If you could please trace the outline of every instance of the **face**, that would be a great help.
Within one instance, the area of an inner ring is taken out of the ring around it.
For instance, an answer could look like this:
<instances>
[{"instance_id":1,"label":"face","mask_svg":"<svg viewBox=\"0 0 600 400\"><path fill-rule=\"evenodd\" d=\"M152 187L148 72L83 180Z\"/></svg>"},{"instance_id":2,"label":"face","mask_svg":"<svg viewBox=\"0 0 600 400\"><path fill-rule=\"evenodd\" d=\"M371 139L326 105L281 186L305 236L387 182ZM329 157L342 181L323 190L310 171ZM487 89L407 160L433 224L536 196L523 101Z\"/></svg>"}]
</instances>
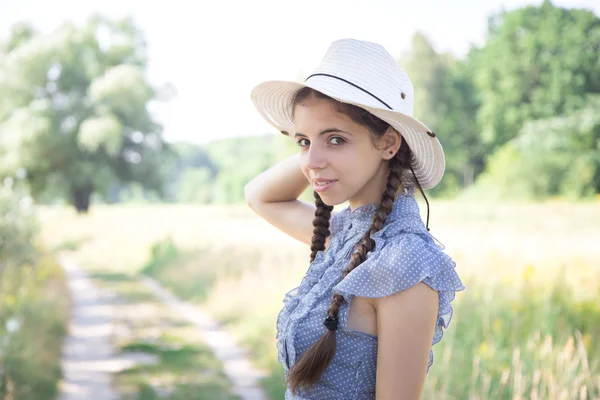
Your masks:
<instances>
[{"instance_id":1,"label":"face","mask_svg":"<svg viewBox=\"0 0 600 400\"><path fill-rule=\"evenodd\" d=\"M300 160L302 172L318 193L325 204L333 206L348 201L352 210L369 203L378 205L381 201L382 194L387 182L388 168L387 161L397 153L401 143L401 136L390 127L383 137L375 142L367 127L356 123L347 116L338 112L331 101L324 99L310 98L294 108L294 122L296 129L294 139L300 148ZM322 185L315 180L332 181Z\"/></svg>"}]
</instances>

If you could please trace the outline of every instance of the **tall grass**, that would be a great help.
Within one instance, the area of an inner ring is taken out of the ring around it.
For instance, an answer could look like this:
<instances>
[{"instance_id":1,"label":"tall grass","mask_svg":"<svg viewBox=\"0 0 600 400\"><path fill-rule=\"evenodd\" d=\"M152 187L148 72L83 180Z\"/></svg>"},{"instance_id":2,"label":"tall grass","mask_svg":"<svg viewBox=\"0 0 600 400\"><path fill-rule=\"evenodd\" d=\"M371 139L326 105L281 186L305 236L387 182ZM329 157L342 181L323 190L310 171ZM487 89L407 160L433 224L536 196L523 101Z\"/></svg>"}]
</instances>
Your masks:
<instances>
[{"instance_id":1,"label":"tall grass","mask_svg":"<svg viewBox=\"0 0 600 400\"><path fill-rule=\"evenodd\" d=\"M7 400L19 399L44 400L53 398L58 389L58 383L61 377L60 362L62 341L66 331L69 309L66 279L55 258L51 255L44 252L39 243L34 215L28 204L27 199L21 197L6 187L0 187L0 399Z\"/></svg>"},{"instance_id":2,"label":"tall grass","mask_svg":"<svg viewBox=\"0 0 600 400\"><path fill-rule=\"evenodd\" d=\"M495 282L482 282L468 276L464 280L469 289L468 296L460 294L454 302L455 310L454 318L442 341L434 347L435 363L429 373L424 398L447 399L507 399L530 398L549 399L570 398L600 398L600 342L593 339L600 337L600 289L586 294L583 289L570 287L559 273L551 283L537 283L531 267L511 285ZM213 273L213 285L203 304L232 330L241 341L253 351L253 355L259 366L271 369L271 376L265 383L274 398L280 398L285 388L280 367L277 363L274 342L274 319L279 309L281 286L291 287L278 282L289 281L288 285L299 278L285 277L280 260L260 261L249 264L241 274L227 276L214 269L211 260L236 258L240 260L252 259L252 253L245 255L233 247L218 251L206 248L184 263L165 263L161 269L154 270L154 274L175 291L190 299L189 282L196 282L195 277Z\"/></svg>"},{"instance_id":3,"label":"tall grass","mask_svg":"<svg viewBox=\"0 0 600 400\"><path fill-rule=\"evenodd\" d=\"M24 265L18 270L12 269L3 273L0 288L0 399L13 400L20 399L45 400L53 397L58 389L58 383L61 377L60 361L62 341L66 333L66 326L68 319L69 301L66 290L66 278L53 256L43 256L33 265Z\"/></svg>"},{"instance_id":4,"label":"tall grass","mask_svg":"<svg viewBox=\"0 0 600 400\"><path fill-rule=\"evenodd\" d=\"M457 270L468 289L456 295L454 319L442 342L434 346L435 360L426 380L424 399L600 399L600 301L600 208L597 203L487 204L433 201L431 231L446 247L447 252L457 261ZM70 230L59 236L71 241L78 234L93 235L92 227L107 233L110 221L120 220L133 239L114 229L107 236L97 235L76 255L100 266L123 265L115 253L93 256L94 252L117 243L121 248L135 242L136 251L142 251L144 260L120 267L138 271L144 268L184 297L202 303L251 350L256 363L272 371L265 384L274 399L281 398L285 387L275 351L275 319L285 292L298 284L308 265L309 248L287 237L242 207L159 206L139 208L105 207L85 219L86 229L80 230L84 221L60 217L61 224ZM63 211L49 210L45 220L46 227L53 227Z\"/></svg>"}]
</instances>

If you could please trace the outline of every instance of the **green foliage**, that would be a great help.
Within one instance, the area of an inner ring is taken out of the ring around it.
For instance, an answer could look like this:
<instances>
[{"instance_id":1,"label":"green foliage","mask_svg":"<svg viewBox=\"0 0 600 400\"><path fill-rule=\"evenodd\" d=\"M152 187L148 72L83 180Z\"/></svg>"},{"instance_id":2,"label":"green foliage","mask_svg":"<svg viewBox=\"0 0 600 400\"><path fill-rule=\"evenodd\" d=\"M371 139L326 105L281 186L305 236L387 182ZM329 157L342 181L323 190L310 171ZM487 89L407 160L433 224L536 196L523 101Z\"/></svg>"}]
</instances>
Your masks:
<instances>
[{"instance_id":1,"label":"green foliage","mask_svg":"<svg viewBox=\"0 0 600 400\"><path fill-rule=\"evenodd\" d=\"M0 279L6 270L17 268L21 265L33 262L34 258L37 253L34 242L37 236L39 228L31 203L32 200L17 193L8 185L0 185Z\"/></svg>"},{"instance_id":2,"label":"green foliage","mask_svg":"<svg viewBox=\"0 0 600 400\"><path fill-rule=\"evenodd\" d=\"M188 202L211 203L214 201L214 182L218 169L211 157L203 146L185 142L172 143L173 156L168 158L161 166L167 179L165 186L165 196L168 202Z\"/></svg>"},{"instance_id":3,"label":"green foliage","mask_svg":"<svg viewBox=\"0 0 600 400\"><path fill-rule=\"evenodd\" d=\"M600 93L600 64L597 59L600 52L600 19L589 10L556 8L550 1L544 1L541 6L530 6L497 15L490 19L487 39L483 47L474 54L475 78L481 97L481 105L476 116L482 132L482 138L491 150L515 137L527 121L547 118L574 111L583 107L586 93Z\"/></svg>"},{"instance_id":4,"label":"green foliage","mask_svg":"<svg viewBox=\"0 0 600 400\"><path fill-rule=\"evenodd\" d=\"M12 269L3 273L0 298L0 398L7 398L8 393L12 393L13 398L25 398L35 400L44 400L57 392L57 384L61 377L60 362L61 349L68 319L68 298L65 297L66 281L59 266L53 257L40 257L34 265L24 265L19 269Z\"/></svg>"},{"instance_id":5,"label":"green foliage","mask_svg":"<svg viewBox=\"0 0 600 400\"><path fill-rule=\"evenodd\" d=\"M51 398L56 394L58 382L61 376L60 359L62 340L65 334L69 308L68 299L64 294L67 290L65 277L53 256L43 254L37 242L37 223L28 200L11 191L7 186L0 187L0 398L7 398L41 400Z\"/></svg>"},{"instance_id":6,"label":"green foliage","mask_svg":"<svg viewBox=\"0 0 600 400\"><path fill-rule=\"evenodd\" d=\"M600 192L598 166L599 150L597 128L600 105L593 95L600 93L600 19L589 11L556 7L546 0L542 5L526 7L492 16L489 21L487 40L481 48L472 48L464 60L456 60L450 55L437 53L421 33L414 36L410 52L402 62L413 81L416 93L415 116L433 129L444 147L446 158L446 174L440 185L431 191L438 195L454 195L477 179L477 185L468 192L493 197L545 198L556 194L578 199Z\"/></svg>"},{"instance_id":7,"label":"green foliage","mask_svg":"<svg viewBox=\"0 0 600 400\"><path fill-rule=\"evenodd\" d=\"M202 146L183 142L174 144L173 149L177 156L163 166L169 179L168 191L169 201L226 204L244 202L244 196L243 192L245 184L280 160L289 156L296 150L292 140L286 137L278 137L274 135L264 135L260 136L233 138L215 141Z\"/></svg>"},{"instance_id":8,"label":"green foliage","mask_svg":"<svg viewBox=\"0 0 600 400\"><path fill-rule=\"evenodd\" d=\"M1 47L4 54L0 59L0 127L0 176L14 175L17 170L25 170L33 198L40 199L48 189L53 195L69 199L79 211L86 212L90 195L95 192L104 194L113 182L139 182L146 188L160 193L164 177L157 172L165 151L161 126L154 122L147 108L148 102L158 97L158 92L145 80L146 50L143 36L130 17L114 22L95 14L82 27L66 22L48 36L38 33L30 26L21 23L14 26L8 39Z\"/></svg>"},{"instance_id":9,"label":"green foliage","mask_svg":"<svg viewBox=\"0 0 600 400\"><path fill-rule=\"evenodd\" d=\"M207 168L188 168L183 173L180 179L180 186L178 196L179 202L208 204L214 202L215 185L211 177L211 171Z\"/></svg>"},{"instance_id":10,"label":"green foliage","mask_svg":"<svg viewBox=\"0 0 600 400\"><path fill-rule=\"evenodd\" d=\"M151 248L150 253L150 257L146 265L143 267L142 272L146 274L152 275L166 266L171 264L180 258L180 253L171 237L169 237L161 241L155 243Z\"/></svg>"},{"instance_id":11,"label":"green foliage","mask_svg":"<svg viewBox=\"0 0 600 400\"><path fill-rule=\"evenodd\" d=\"M216 203L233 203L243 201L243 192L245 184L259 174L273 165L278 158L276 151L274 135L230 139L218 141L206 145L206 149L219 171L216 178L214 199Z\"/></svg>"},{"instance_id":12,"label":"green foliage","mask_svg":"<svg viewBox=\"0 0 600 400\"><path fill-rule=\"evenodd\" d=\"M487 170L478 183L482 190L495 197L528 197L541 198L551 195L560 195L571 198L589 197L600 191L600 96L589 96L583 108L562 116L552 117L526 123L518 136L505 145L490 158Z\"/></svg>"},{"instance_id":13,"label":"green foliage","mask_svg":"<svg viewBox=\"0 0 600 400\"><path fill-rule=\"evenodd\" d=\"M484 150L475 118L479 106L475 86L472 80L472 65L468 62L460 62L449 54L438 54L424 35L417 33L413 38L410 51L401 62L411 78L417 94L415 101L415 117L422 121L436 133L444 149L446 158L446 173L442 182L431 191L437 195L454 195L459 190L473 183L474 178L483 168Z\"/></svg>"}]
</instances>

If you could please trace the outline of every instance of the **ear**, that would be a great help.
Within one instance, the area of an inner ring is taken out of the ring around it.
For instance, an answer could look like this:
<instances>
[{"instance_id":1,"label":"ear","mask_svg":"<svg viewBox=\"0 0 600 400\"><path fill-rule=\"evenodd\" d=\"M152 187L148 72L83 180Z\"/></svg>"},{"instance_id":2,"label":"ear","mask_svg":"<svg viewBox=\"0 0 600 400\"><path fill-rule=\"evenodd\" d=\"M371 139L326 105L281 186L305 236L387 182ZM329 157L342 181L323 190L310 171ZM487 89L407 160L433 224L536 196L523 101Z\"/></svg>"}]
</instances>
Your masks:
<instances>
[{"instance_id":1,"label":"ear","mask_svg":"<svg viewBox=\"0 0 600 400\"><path fill-rule=\"evenodd\" d=\"M381 138L379 142L383 144L382 153L382 159L389 160L393 158L399 150L403 139L399 132L390 126Z\"/></svg>"}]
</instances>

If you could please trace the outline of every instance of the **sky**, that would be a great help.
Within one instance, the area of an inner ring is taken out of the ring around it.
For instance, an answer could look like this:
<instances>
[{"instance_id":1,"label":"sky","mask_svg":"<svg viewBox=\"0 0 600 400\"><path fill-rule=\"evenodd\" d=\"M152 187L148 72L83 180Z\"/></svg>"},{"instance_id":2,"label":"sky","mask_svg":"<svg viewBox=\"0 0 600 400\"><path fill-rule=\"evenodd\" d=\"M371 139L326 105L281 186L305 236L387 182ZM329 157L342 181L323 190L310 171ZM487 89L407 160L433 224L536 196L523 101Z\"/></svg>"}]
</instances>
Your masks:
<instances>
[{"instance_id":1,"label":"sky","mask_svg":"<svg viewBox=\"0 0 600 400\"><path fill-rule=\"evenodd\" d=\"M298 2L279 0L193 1L174 0L159 2L136 0L55 0L51 1L31 0L0 0L0 38L5 38L12 23L27 20L43 32L51 32L67 19L82 24L91 13L100 12L115 18L132 15L145 34L148 44L149 59L147 75L150 81L158 86L168 83L175 87L176 96L168 102L151 105L156 120L164 125L164 138L169 141L183 140L201 144L217 139L279 132L262 119L249 98L253 87L266 80L297 80L309 74L320 62L332 41L342 38L353 38L381 43L395 59L406 51L413 33L419 31L428 37L437 51L446 52L462 57L472 45L481 45L484 41L488 16L503 9L509 10L530 4L538 5L543 0L422 0L411 2L384 0L305 0ZM554 5L590 9L600 16L600 0L553 0Z\"/></svg>"}]
</instances>

